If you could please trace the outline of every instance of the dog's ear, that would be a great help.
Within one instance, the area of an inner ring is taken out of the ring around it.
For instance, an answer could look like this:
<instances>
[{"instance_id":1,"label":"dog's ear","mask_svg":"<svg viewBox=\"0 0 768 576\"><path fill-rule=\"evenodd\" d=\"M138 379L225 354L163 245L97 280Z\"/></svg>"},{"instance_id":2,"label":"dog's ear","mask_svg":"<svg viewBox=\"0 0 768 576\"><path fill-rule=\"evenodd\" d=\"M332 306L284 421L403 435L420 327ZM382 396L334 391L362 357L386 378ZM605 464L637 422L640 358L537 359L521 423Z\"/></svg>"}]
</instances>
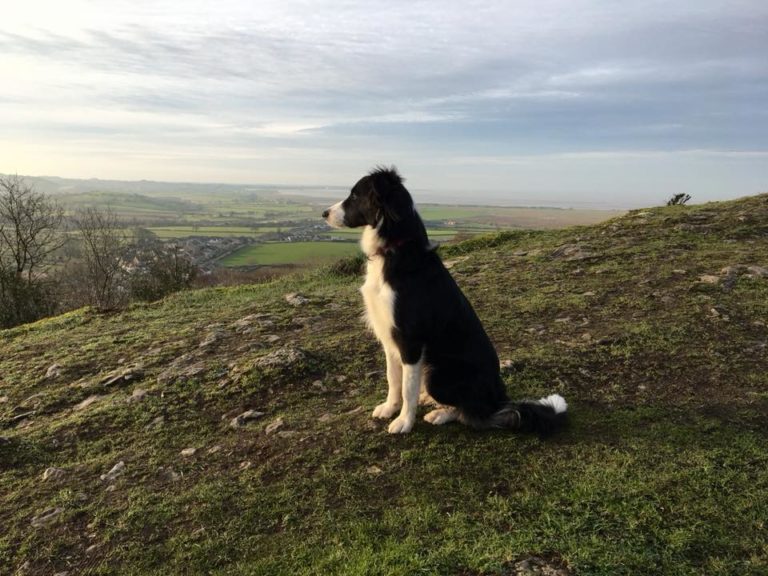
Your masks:
<instances>
[{"instance_id":1,"label":"dog's ear","mask_svg":"<svg viewBox=\"0 0 768 576\"><path fill-rule=\"evenodd\" d=\"M386 219L396 222L402 218L396 208L397 201L396 192L393 188L394 183L382 172L371 174L370 180L371 196Z\"/></svg>"}]
</instances>

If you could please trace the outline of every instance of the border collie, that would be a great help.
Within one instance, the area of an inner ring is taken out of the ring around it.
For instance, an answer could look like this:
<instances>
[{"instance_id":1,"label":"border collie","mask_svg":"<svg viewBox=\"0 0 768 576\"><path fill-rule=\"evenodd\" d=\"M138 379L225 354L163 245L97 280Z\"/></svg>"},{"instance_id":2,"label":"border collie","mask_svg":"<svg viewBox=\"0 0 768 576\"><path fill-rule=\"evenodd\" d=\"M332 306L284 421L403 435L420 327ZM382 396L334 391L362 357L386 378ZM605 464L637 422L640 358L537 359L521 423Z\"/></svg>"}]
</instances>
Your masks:
<instances>
[{"instance_id":1,"label":"border collie","mask_svg":"<svg viewBox=\"0 0 768 576\"><path fill-rule=\"evenodd\" d=\"M361 288L367 323L383 346L386 357L388 392L386 400L372 411L373 418L387 419L399 414L389 425L389 433L407 433L414 427L418 403L437 403L438 407L423 416L426 421L435 425L456 421L478 428L504 428L548 434L565 423L567 404L560 395L554 394L539 400L511 401L506 393L496 352L477 315L429 242L424 224L415 209L412 199L396 169L379 167L358 181L347 198L324 211L323 217L331 227L363 227L361 246L368 258L365 282Z\"/></svg>"}]
</instances>

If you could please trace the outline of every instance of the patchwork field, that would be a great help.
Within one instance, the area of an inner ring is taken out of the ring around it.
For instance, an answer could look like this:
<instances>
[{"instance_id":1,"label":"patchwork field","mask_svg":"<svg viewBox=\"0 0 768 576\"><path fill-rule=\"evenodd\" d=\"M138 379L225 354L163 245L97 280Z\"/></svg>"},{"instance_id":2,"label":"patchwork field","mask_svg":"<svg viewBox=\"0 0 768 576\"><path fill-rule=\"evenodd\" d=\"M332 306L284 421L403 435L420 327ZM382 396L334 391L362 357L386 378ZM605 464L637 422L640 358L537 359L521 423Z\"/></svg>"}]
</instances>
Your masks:
<instances>
[{"instance_id":1,"label":"patchwork field","mask_svg":"<svg viewBox=\"0 0 768 576\"><path fill-rule=\"evenodd\" d=\"M300 191L266 186L244 186L173 183L98 181L34 178L31 183L54 197L70 215L85 207L109 209L125 223L127 235L137 228L147 229L163 240L184 240L190 238L245 238L243 245L253 241L261 244L294 243L298 246L247 246L214 262L212 266L310 265L350 253L353 249L348 246L328 245L327 240L338 239L357 241L360 233L355 230L332 230L324 226L320 215L323 209L346 194L346 190L336 189L323 190L327 197L318 196L318 190L303 196ZM552 229L597 223L622 214L617 211L559 209L555 208L420 204L416 195L417 206L428 227L430 238L441 243L495 231L515 229Z\"/></svg>"},{"instance_id":2,"label":"patchwork field","mask_svg":"<svg viewBox=\"0 0 768 576\"><path fill-rule=\"evenodd\" d=\"M319 263L325 261L334 260L357 253L359 249L357 242L269 242L243 248L221 260L221 265L233 267L261 265L303 264L309 262Z\"/></svg>"}]
</instances>

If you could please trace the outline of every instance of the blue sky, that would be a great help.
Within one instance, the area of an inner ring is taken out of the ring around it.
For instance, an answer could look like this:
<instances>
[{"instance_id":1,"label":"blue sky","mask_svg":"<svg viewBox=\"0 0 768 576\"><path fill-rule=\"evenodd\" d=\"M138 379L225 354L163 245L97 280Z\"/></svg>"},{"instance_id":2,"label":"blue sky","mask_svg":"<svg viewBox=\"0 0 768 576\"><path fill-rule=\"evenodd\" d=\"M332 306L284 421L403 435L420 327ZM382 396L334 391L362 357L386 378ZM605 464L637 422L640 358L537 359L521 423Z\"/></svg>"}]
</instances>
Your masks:
<instances>
[{"instance_id":1,"label":"blue sky","mask_svg":"<svg viewBox=\"0 0 768 576\"><path fill-rule=\"evenodd\" d=\"M563 0L503 2L414 0L381 2L313 1L53 1L27 0L15 4L0 22L0 172L71 177L307 185L349 185L375 164L396 164L422 198L540 204L634 206L658 203L677 192L689 192L697 201L736 197L768 190L768 3L763 0L694 2Z\"/></svg>"}]
</instances>

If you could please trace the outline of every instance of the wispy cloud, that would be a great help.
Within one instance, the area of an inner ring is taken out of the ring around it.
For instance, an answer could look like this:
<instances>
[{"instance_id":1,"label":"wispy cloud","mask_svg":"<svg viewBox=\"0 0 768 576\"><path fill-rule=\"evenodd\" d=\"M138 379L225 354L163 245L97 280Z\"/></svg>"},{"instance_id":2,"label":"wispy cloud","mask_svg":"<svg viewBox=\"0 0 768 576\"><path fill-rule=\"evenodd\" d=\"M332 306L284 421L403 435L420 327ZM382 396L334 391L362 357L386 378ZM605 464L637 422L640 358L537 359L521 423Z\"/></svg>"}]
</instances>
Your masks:
<instances>
[{"instance_id":1,"label":"wispy cloud","mask_svg":"<svg viewBox=\"0 0 768 576\"><path fill-rule=\"evenodd\" d=\"M473 1L454 6L432 0L340 4L330 0L238 1L187 4L175 0L91 2L27 0L0 22L0 72L6 80L0 100L0 171L44 173L68 166L66 175L176 178L186 160L196 175L206 165L212 179L337 183L380 161L407 164L434 187L470 186L479 176L469 169L459 178L444 167L484 166L491 171L477 184L503 192L509 189L508 176L489 167L515 165L532 155L557 163L622 159L668 175L670 161L689 171L691 154L718 163L731 154L748 161L741 176L722 170L716 184L723 193L750 192L765 173L764 150L768 150L768 59L768 5L758 0L703 0L692 5L655 1L617 4L603 0ZM69 162L51 162L33 151L58 150ZM637 188L615 170L611 187ZM583 193L563 177L563 192ZM607 177L595 176L594 187L608 187ZM120 155L143 160L121 163ZM177 167L169 171L168 154Z\"/></svg>"}]
</instances>

